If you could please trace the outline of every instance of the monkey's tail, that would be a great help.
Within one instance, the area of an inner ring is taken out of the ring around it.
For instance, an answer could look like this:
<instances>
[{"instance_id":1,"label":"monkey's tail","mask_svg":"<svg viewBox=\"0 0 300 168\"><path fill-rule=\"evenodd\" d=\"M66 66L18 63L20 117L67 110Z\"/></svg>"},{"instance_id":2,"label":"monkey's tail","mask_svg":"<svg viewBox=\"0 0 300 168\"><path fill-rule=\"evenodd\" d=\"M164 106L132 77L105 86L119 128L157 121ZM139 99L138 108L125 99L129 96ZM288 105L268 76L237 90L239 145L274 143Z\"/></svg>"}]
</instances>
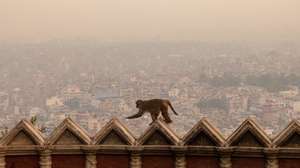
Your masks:
<instances>
[{"instance_id":1,"label":"monkey's tail","mask_svg":"<svg viewBox=\"0 0 300 168\"><path fill-rule=\"evenodd\" d=\"M174 109L173 106L172 106L170 101L166 101L168 102L168 104L175 115L179 115L178 114Z\"/></svg>"}]
</instances>

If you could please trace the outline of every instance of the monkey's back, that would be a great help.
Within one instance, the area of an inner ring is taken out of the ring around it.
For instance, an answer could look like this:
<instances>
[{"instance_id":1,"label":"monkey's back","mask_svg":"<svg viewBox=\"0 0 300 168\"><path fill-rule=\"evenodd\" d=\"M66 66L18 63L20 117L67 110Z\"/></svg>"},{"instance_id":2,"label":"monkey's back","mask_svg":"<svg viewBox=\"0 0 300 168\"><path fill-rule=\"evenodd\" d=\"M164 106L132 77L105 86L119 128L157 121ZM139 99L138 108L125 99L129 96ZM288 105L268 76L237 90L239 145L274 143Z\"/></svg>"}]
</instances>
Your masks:
<instances>
[{"instance_id":1,"label":"monkey's back","mask_svg":"<svg viewBox=\"0 0 300 168\"><path fill-rule=\"evenodd\" d=\"M159 108L163 105L167 103L166 102L169 100L159 99L148 99L150 100L146 100L144 101L148 103L145 103L148 108Z\"/></svg>"}]
</instances>

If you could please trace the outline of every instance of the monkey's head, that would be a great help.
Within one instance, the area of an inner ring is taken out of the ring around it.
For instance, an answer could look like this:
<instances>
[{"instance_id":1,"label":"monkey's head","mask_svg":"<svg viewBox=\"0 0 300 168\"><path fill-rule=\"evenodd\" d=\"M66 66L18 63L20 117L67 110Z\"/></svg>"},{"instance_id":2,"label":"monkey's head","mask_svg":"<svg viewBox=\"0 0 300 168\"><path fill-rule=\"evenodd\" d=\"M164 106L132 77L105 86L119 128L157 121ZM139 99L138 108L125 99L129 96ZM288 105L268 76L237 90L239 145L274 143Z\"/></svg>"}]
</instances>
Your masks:
<instances>
[{"instance_id":1,"label":"monkey's head","mask_svg":"<svg viewBox=\"0 0 300 168\"><path fill-rule=\"evenodd\" d=\"M141 100L137 100L136 103L136 108L140 108L143 103L143 101Z\"/></svg>"}]
</instances>

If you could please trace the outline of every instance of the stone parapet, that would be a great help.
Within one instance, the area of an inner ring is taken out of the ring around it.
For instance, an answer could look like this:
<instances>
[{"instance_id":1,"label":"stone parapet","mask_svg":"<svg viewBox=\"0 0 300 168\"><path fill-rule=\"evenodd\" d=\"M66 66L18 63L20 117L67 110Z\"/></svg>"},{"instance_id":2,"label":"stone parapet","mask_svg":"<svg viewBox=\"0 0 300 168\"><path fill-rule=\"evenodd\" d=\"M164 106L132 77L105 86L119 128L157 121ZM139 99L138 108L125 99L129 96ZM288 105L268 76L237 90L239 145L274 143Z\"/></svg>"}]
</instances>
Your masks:
<instances>
[{"instance_id":1,"label":"stone parapet","mask_svg":"<svg viewBox=\"0 0 300 168\"><path fill-rule=\"evenodd\" d=\"M191 159L196 164L198 159L204 161L209 160L210 164L215 164L222 168L229 168L234 167L235 161L239 159L250 159L255 158L265 163L265 168L278 168L280 163L295 165L300 157L300 126L298 121L294 120L274 138L270 138L256 121L250 118L244 121L229 137L225 138L219 130L215 127L205 118L200 120L185 136L179 137L168 125L161 121L154 122L141 136L137 138L131 133L129 129L118 120L114 118L107 124L96 135L91 136L75 122L71 119L67 117L47 138L28 121L24 120L21 121L3 137L0 140L0 168L4 168L8 165L18 165L28 156L32 162L36 162L42 168L49 168L53 167L52 160L53 156L62 156L73 155L77 157L82 157L86 168L96 168L98 155L103 155L101 163L110 164L118 164L111 161L115 157L124 163L128 162L128 165L132 168L141 168L143 164L143 157L147 155L158 160L161 157L152 157L164 155L162 158L169 158L168 162L173 160L173 165L177 168L184 168L189 167ZM23 167L27 168L25 163ZM161 162L166 165L170 164ZM284 159L284 163L280 161Z\"/></svg>"}]
</instances>

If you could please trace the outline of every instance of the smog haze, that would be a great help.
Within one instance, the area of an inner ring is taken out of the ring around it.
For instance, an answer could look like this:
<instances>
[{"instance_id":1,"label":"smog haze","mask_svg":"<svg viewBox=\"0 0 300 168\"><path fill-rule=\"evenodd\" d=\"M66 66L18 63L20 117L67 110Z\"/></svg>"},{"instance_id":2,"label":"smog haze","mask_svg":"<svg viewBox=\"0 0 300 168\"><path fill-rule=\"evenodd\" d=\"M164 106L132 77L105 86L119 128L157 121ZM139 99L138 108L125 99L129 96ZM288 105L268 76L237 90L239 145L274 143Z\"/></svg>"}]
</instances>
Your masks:
<instances>
[{"instance_id":1,"label":"smog haze","mask_svg":"<svg viewBox=\"0 0 300 168\"><path fill-rule=\"evenodd\" d=\"M300 0L145 0L0 0L0 134L5 133L23 119L36 118L39 126L48 134L62 121L67 117L71 118L91 133L95 133L112 118L116 117L128 125L135 134L143 132L151 121L149 113L133 121L125 118L137 112L135 101L139 99L146 100L156 98L169 99L179 115L170 114L174 123L169 125L179 134L183 135L203 117L207 117L228 136L243 121L249 117L257 118L268 134L275 134L286 126L291 120L300 118Z\"/></svg>"},{"instance_id":2,"label":"smog haze","mask_svg":"<svg viewBox=\"0 0 300 168\"><path fill-rule=\"evenodd\" d=\"M198 40L207 41L298 41L300 36L300 24L299 20L300 10L300 1L296 0L253 0L249 1L233 0L151 0L152 1L144 0L87 0L20 0L16 1L8 0L0 0L0 41L17 42L28 42L45 41L55 39L99 39L105 41L153 41L157 40L176 41Z\"/></svg>"}]
</instances>

